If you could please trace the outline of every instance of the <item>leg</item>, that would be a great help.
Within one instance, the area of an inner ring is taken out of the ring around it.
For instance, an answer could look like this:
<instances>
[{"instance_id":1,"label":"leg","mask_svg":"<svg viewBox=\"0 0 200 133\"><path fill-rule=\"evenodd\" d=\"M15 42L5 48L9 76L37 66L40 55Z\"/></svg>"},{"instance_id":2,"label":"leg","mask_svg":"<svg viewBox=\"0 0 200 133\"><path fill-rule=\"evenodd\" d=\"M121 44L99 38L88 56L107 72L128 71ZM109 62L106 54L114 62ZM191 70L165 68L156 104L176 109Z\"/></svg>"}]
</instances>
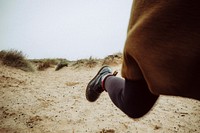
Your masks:
<instances>
[{"instance_id":1,"label":"leg","mask_svg":"<svg viewBox=\"0 0 200 133\"><path fill-rule=\"evenodd\" d=\"M146 114L152 107L156 101L158 97L154 95L150 92L146 83L144 80L140 80L136 81L125 80L121 78L113 76L110 76L106 78L105 83L105 88L109 95L113 103L126 114L130 117L134 118L138 118Z\"/></svg>"},{"instance_id":2,"label":"leg","mask_svg":"<svg viewBox=\"0 0 200 133\"><path fill-rule=\"evenodd\" d=\"M111 68L107 66L103 66L99 71L95 77L88 83L86 90L86 99L91 102L93 102L97 100L101 93L105 90L107 91L110 97L114 104L126 114L130 117L134 118L138 118L141 117L147 113L152 107L156 101L158 97L154 95L150 92L146 83L144 80L135 80L137 81L125 80L121 78L117 77L115 77L112 73Z\"/></svg>"}]
</instances>

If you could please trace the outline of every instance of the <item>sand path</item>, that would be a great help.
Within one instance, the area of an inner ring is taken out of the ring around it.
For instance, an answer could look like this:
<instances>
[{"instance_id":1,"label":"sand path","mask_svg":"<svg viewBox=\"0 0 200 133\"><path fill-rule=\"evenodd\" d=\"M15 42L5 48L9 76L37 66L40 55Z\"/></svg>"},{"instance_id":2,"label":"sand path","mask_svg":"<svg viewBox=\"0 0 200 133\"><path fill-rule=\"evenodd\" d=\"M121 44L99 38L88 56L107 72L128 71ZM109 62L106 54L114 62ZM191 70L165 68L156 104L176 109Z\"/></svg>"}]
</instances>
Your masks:
<instances>
[{"instance_id":1,"label":"sand path","mask_svg":"<svg viewBox=\"0 0 200 133\"><path fill-rule=\"evenodd\" d=\"M106 92L102 94L100 98L94 103L88 102L85 98L85 89L88 82L96 73L100 66L92 68L80 67L81 68L68 67L64 68L59 71L54 71L54 67L45 71L27 72L12 68L3 66L0 66L0 133L69 133L127 133L131 133L162 132L166 133L175 132L187 133L200 132L200 102L194 100L177 97L161 96L152 110L144 117L140 119L134 120L126 116L117 108L113 105ZM112 69L120 71L120 66L117 66Z\"/></svg>"}]
</instances>

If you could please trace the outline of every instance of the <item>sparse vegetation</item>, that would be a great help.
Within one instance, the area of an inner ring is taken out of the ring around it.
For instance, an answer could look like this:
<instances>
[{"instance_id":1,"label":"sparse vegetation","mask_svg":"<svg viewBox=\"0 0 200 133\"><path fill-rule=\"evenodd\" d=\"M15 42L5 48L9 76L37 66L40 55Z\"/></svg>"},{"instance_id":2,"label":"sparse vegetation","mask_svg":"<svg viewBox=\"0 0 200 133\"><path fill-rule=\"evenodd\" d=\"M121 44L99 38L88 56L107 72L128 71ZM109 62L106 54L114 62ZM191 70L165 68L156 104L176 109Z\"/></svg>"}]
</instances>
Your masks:
<instances>
[{"instance_id":1,"label":"sparse vegetation","mask_svg":"<svg viewBox=\"0 0 200 133\"><path fill-rule=\"evenodd\" d=\"M99 60L100 59L96 59L90 56L90 58L88 59L81 59L76 61L72 66L75 66L77 68L82 66L83 68L83 66L92 68L93 67L94 67L98 64Z\"/></svg>"},{"instance_id":2,"label":"sparse vegetation","mask_svg":"<svg viewBox=\"0 0 200 133\"><path fill-rule=\"evenodd\" d=\"M20 69L24 71L34 71L34 69L31 63L27 60L25 56L22 52L23 51L19 51L11 49L11 50L6 51L4 50L0 51L0 59L3 65L5 65L13 67Z\"/></svg>"},{"instance_id":3,"label":"sparse vegetation","mask_svg":"<svg viewBox=\"0 0 200 133\"><path fill-rule=\"evenodd\" d=\"M99 64L102 65L107 65L114 66L122 63L122 53L118 52L120 53L116 53L108 56L103 59L96 59L91 56L89 59L81 59L76 61L71 65L74 66L75 68L82 67L90 67L90 68L94 67Z\"/></svg>"},{"instance_id":4,"label":"sparse vegetation","mask_svg":"<svg viewBox=\"0 0 200 133\"><path fill-rule=\"evenodd\" d=\"M35 59L29 60L32 62L36 65L37 69L37 70L42 71L47 69L48 68L56 66L56 69L54 70L58 70L65 66L68 66L69 61L65 59L57 58L55 59Z\"/></svg>"},{"instance_id":5,"label":"sparse vegetation","mask_svg":"<svg viewBox=\"0 0 200 133\"><path fill-rule=\"evenodd\" d=\"M83 65L86 60L87 59L81 59L76 61L71 65L77 67L83 66Z\"/></svg>"},{"instance_id":6,"label":"sparse vegetation","mask_svg":"<svg viewBox=\"0 0 200 133\"><path fill-rule=\"evenodd\" d=\"M30 61L37 65L42 63L47 62L52 65L57 65L58 64L60 60L64 60L62 59L31 59Z\"/></svg>"},{"instance_id":7,"label":"sparse vegetation","mask_svg":"<svg viewBox=\"0 0 200 133\"><path fill-rule=\"evenodd\" d=\"M97 59L94 59L91 55L90 58L87 60L86 65L87 66L91 68L91 67L95 67L98 63Z\"/></svg>"},{"instance_id":8,"label":"sparse vegetation","mask_svg":"<svg viewBox=\"0 0 200 133\"><path fill-rule=\"evenodd\" d=\"M42 71L50 67L51 67L51 61L50 63L47 59L47 61L45 61L39 64L37 68L37 70Z\"/></svg>"},{"instance_id":9,"label":"sparse vegetation","mask_svg":"<svg viewBox=\"0 0 200 133\"><path fill-rule=\"evenodd\" d=\"M112 55L108 55L108 56L104 58L103 65L117 65L122 63L122 53L116 53Z\"/></svg>"},{"instance_id":10,"label":"sparse vegetation","mask_svg":"<svg viewBox=\"0 0 200 133\"><path fill-rule=\"evenodd\" d=\"M118 53L111 55L108 56L103 59L98 59L94 58L91 56L87 59L82 59L75 61L71 61L64 59L60 58L50 59L26 59L25 55L20 51L15 50L11 50L7 51L3 50L1 51L0 52L0 60L2 63L2 64L13 67L18 68L25 71L34 71L34 66L37 70L42 71L43 71L51 67L55 67L55 71L57 71L63 68L64 67L72 66L76 68L83 67L87 67L92 68L99 64L100 65L111 65L111 66L120 64L122 61L122 53Z\"/></svg>"},{"instance_id":11,"label":"sparse vegetation","mask_svg":"<svg viewBox=\"0 0 200 133\"><path fill-rule=\"evenodd\" d=\"M61 60L57 65L55 71L57 71L63 68L64 67L68 67L68 62L65 60Z\"/></svg>"}]
</instances>

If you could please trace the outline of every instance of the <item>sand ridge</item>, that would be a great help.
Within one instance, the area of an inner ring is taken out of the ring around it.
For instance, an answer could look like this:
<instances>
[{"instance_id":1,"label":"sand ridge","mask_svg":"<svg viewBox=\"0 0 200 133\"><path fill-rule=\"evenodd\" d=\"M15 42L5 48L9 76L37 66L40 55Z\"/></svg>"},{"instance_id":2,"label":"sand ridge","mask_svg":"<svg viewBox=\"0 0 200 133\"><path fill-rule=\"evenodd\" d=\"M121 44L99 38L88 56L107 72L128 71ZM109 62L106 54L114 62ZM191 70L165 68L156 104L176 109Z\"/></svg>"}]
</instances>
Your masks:
<instances>
[{"instance_id":1,"label":"sand ridge","mask_svg":"<svg viewBox=\"0 0 200 133\"><path fill-rule=\"evenodd\" d=\"M151 132L149 133L164 132L171 133L176 132L187 133L200 132L200 102L195 100L169 96L161 96L152 110L141 119L132 119L128 117L117 108L111 101L107 93L105 91L95 103L88 102L85 98L85 89L87 84L94 76L101 66L97 66L93 68L85 67L76 68L72 67L66 67L58 71L53 68L50 68L45 71L27 72L13 68L1 65L0 68L0 133L28 133L26 132L35 133L87 133L136 133L134 132L142 133ZM120 65L119 65L111 68L120 71Z\"/></svg>"}]
</instances>

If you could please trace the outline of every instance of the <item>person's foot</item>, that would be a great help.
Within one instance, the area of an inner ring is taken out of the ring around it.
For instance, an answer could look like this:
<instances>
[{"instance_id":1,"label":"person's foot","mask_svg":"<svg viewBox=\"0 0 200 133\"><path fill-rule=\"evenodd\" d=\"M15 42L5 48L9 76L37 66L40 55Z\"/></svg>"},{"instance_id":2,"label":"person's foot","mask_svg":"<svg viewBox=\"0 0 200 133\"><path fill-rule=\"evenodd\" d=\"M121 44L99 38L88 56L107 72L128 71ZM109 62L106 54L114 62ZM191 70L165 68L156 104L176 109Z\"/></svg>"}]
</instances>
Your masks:
<instances>
[{"instance_id":1,"label":"person's foot","mask_svg":"<svg viewBox=\"0 0 200 133\"><path fill-rule=\"evenodd\" d=\"M93 102L97 100L100 95L104 90L103 86L102 85L102 77L106 77L108 75L112 75L112 71L110 67L106 66L105 66L101 68L97 74L88 84L86 90L86 99L91 102Z\"/></svg>"}]
</instances>

